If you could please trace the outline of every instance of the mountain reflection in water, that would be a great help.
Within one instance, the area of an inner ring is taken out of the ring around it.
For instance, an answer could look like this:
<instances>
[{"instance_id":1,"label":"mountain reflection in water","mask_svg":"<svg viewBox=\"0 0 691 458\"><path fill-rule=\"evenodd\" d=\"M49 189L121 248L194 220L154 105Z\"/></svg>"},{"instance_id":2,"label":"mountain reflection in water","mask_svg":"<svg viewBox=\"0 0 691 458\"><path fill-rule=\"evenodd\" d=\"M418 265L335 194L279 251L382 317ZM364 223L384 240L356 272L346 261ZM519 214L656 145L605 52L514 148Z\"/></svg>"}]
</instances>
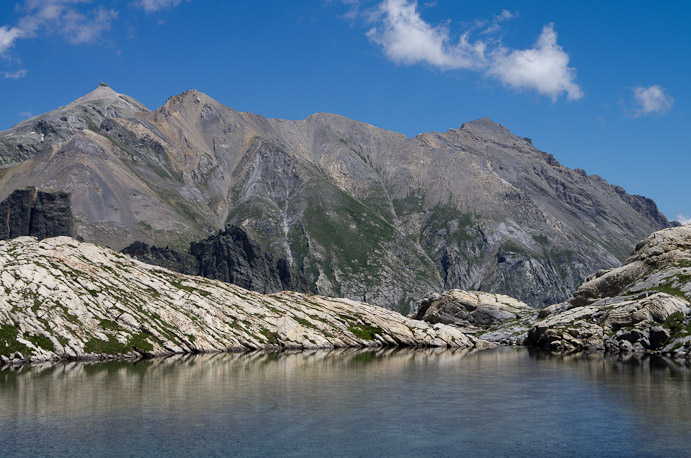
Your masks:
<instances>
[{"instance_id":1,"label":"mountain reflection in water","mask_svg":"<svg viewBox=\"0 0 691 458\"><path fill-rule=\"evenodd\" d=\"M5 455L179 456L184 455L247 456L614 456L684 456L691 448L691 367L663 358L622 358L591 355L562 356L521 348L501 348L483 351L389 349L199 355L131 362L67 363L0 370L0 435Z\"/></svg>"}]
</instances>

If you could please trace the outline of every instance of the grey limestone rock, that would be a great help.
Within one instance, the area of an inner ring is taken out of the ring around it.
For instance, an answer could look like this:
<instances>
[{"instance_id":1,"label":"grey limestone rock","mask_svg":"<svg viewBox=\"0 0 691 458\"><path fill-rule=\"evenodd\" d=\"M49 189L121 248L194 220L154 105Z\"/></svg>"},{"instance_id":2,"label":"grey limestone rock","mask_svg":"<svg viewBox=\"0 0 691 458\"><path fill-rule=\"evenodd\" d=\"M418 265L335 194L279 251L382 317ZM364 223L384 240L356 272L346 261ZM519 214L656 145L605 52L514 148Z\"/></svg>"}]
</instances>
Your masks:
<instances>
[{"instance_id":1,"label":"grey limestone rock","mask_svg":"<svg viewBox=\"0 0 691 458\"><path fill-rule=\"evenodd\" d=\"M442 323L452 325L460 329L466 334L478 337L483 340L499 343L521 344L529 328L537 315L537 311L521 301L505 295L480 292L472 292L460 290L449 290L440 295L429 295L422 301L413 317L431 323Z\"/></svg>"},{"instance_id":2,"label":"grey limestone rock","mask_svg":"<svg viewBox=\"0 0 691 458\"><path fill-rule=\"evenodd\" d=\"M93 359L140 358L144 356L260 349L300 349L358 347L395 347L402 346L472 348L476 341L451 326L427 323L407 318L394 311L346 299L334 299L291 292L265 295L215 280L185 275L143 263L111 250L65 237L50 238L39 241L32 237L20 237L0 242L0 347L1 363L17 364L65 359Z\"/></svg>"},{"instance_id":3,"label":"grey limestone rock","mask_svg":"<svg viewBox=\"0 0 691 458\"><path fill-rule=\"evenodd\" d=\"M575 293L571 301L555 305L542 310L537 321L528 334L527 344L548 347L554 350L606 349L613 352L645 351L671 354L677 351L688 352L691 347L691 224L662 230L654 233L638 244L634 252L623 266L592 275Z\"/></svg>"},{"instance_id":4,"label":"grey limestone rock","mask_svg":"<svg viewBox=\"0 0 691 458\"><path fill-rule=\"evenodd\" d=\"M159 247L141 242L137 241L124 248L121 252L140 261L159 266L181 273L191 275L197 275L199 271L199 264L196 258L187 253L183 253L166 247Z\"/></svg>"}]
</instances>

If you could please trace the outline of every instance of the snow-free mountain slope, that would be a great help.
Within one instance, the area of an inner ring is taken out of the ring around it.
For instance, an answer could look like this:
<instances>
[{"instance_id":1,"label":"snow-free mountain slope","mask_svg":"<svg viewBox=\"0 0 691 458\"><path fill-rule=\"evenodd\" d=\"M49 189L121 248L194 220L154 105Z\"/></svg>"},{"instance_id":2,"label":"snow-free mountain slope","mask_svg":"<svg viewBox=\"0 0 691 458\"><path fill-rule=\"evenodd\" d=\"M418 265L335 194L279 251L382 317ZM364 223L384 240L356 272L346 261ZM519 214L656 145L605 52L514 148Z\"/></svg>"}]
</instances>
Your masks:
<instances>
[{"instance_id":1,"label":"snow-free mountain slope","mask_svg":"<svg viewBox=\"0 0 691 458\"><path fill-rule=\"evenodd\" d=\"M342 296L404 310L430 292L451 288L476 289L512 295L534 306L547 305L566 299L590 272L617 265L628 256L637 240L670 224L650 199L630 195L600 177L564 167L554 157L534 148L530 139L518 137L485 117L444 133L425 133L412 138L339 116L321 113L296 121L273 119L234 110L193 89L173 97L153 112L129 98L95 98L120 107L101 117L87 116L92 121L56 142L35 135L20 137L24 123L0 134L2 163L16 163L0 172L0 197L4 198L15 189L31 185L48 186L72 192L76 235L119 250L136 240L186 251L190 241L202 239L230 224L244 227L266 250L289 261L294 271L308 280L309 290L327 295ZM90 113L96 103L91 95L67 105L71 111ZM57 132L64 107L39 118ZM17 164L17 158L32 156Z\"/></svg>"}]
</instances>

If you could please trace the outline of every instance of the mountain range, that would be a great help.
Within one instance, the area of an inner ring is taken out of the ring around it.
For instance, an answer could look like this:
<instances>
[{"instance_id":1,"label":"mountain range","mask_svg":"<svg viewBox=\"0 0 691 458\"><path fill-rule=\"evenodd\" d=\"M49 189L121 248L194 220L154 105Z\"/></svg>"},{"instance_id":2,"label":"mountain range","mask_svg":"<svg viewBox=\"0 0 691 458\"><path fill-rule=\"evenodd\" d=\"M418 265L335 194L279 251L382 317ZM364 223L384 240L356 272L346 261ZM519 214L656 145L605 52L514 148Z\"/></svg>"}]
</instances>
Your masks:
<instances>
[{"instance_id":1,"label":"mountain range","mask_svg":"<svg viewBox=\"0 0 691 458\"><path fill-rule=\"evenodd\" d=\"M191 243L218 234L230 224L244 229L264 251L285 262L311 293L355 299L405 312L428 293L457 288L509 294L535 307L565 301L590 273L622 264L638 241L654 231L672 225L649 198L633 195L597 176L563 166L553 156L535 148L529 138L523 138L485 117L442 133L424 133L412 138L333 114L319 113L297 121L267 118L227 107L195 89L171 97L155 111L101 83L94 91L59 109L27 120L0 134L0 200L20 188L35 186L70 191L76 237L119 250L137 241L186 252Z\"/></svg>"}]
</instances>

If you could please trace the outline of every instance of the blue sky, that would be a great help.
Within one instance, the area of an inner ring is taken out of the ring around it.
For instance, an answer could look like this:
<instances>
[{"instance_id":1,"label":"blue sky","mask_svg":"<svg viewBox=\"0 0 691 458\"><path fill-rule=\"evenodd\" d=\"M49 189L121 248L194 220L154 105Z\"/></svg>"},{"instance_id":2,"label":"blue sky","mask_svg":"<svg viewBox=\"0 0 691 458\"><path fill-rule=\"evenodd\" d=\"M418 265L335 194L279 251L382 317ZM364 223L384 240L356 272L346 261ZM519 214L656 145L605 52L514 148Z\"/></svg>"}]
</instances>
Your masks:
<instances>
[{"instance_id":1,"label":"blue sky","mask_svg":"<svg viewBox=\"0 0 691 458\"><path fill-rule=\"evenodd\" d=\"M593 1L556 2L359 0L225 1L197 0L29 0L0 2L0 129L70 102L105 81L117 91L128 94L154 110L170 96L194 88L237 110L296 120L317 112L332 112L412 136L422 132L447 130L486 115L518 134L532 138L535 145L568 166L596 174L635 193L652 197L670 219L688 219L691 215L690 171L691 65L691 2Z\"/></svg>"}]
</instances>

